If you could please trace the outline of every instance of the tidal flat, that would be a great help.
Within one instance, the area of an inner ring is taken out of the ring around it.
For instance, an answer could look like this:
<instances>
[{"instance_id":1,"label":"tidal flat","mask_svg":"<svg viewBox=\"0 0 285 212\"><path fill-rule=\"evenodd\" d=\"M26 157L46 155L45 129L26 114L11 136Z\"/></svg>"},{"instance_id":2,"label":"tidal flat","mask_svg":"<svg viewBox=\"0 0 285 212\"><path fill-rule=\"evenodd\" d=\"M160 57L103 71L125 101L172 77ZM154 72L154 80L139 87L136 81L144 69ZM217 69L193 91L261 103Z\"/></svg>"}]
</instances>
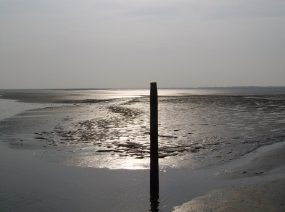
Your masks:
<instances>
[{"instance_id":1,"label":"tidal flat","mask_svg":"<svg viewBox=\"0 0 285 212\"><path fill-rule=\"evenodd\" d=\"M145 211L150 210L149 195L149 99L148 90L1 90L1 103L6 112L0 122L1 182L0 209L4 211ZM218 198L219 194L228 193L228 205L220 208L216 211L226 211L235 204L230 199L239 201L238 205L243 203L241 197L256 191L256 201L244 203L249 211L261 211L265 208L275 211L284 210L284 198L277 198L276 202L269 202L268 195L283 197L284 193L278 190L284 183L284 149L282 145L285 140L285 89L227 89L210 89L160 90L159 95L159 140L160 188L159 211L212 211L216 207L212 202L226 201L226 198ZM271 184L273 185L266 196L260 190ZM13 105L19 108L9 115ZM258 201L262 203L259 207L254 206ZM8 103L11 109L7 110Z\"/></svg>"}]
</instances>

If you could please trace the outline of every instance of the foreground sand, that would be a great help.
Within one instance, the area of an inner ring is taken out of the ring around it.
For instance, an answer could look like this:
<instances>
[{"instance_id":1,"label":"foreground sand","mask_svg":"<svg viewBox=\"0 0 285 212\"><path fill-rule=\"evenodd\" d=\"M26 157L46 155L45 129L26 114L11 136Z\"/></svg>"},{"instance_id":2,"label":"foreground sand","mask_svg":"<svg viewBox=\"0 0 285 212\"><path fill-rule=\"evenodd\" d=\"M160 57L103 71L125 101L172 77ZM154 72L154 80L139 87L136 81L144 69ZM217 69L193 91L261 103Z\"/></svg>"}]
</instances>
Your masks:
<instances>
[{"instance_id":1,"label":"foreground sand","mask_svg":"<svg viewBox=\"0 0 285 212\"><path fill-rule=\"evenodd\" d=\"M226 212L230 211L235 212L241 211L246 212L252 212L256 211L265 212L280 212L285 211L285 147L284 143L277 144L262 148L256 152L248 156L239 164L235 164L236 167L228 167L230 169L221 174L226 178L232 178L232 180L241 180L242 184L212 191L203 196L194 199L180 206L174 208L174 212L206 212L211 211Z\"/></svg>"},{"instance_id":2,"label":"foreground sand","mask_svg":"<svg viewBox=\"0 0 285 212\"><path fill-rule=\"evenodd\" d=\"M212 191L206 195L195 199L176 208L175 212L202 212L206 211L229 212L240 212L238 211L249 212L257 211L264 212L278 212L285 211L285 203L284 199L285 195L285 179L282 179L259 185L238 187Z\"/></svg>"}]
</instances>

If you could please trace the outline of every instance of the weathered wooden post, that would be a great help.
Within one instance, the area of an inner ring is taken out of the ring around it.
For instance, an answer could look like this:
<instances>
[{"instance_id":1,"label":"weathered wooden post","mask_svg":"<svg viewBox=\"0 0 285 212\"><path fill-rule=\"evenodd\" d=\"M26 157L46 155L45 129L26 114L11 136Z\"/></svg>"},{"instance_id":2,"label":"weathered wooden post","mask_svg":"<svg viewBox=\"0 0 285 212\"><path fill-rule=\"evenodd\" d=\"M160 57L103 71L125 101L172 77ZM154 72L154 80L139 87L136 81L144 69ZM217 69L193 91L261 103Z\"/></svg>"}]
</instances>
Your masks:
<instances>
[{"instance_id":1,"label":"weathered wooden post","mask_svg":"<svg viewBox=\"0 0 285 212\"><path fill-rule=\"evenodd\" d=\"M150 196L152 212L156 210L154 209L158 207L159 189L159 173L158 152L158 103L157 90L157 86L156 82L152 82L151 84L150 95Z\"/></svg>"}]
</instances>

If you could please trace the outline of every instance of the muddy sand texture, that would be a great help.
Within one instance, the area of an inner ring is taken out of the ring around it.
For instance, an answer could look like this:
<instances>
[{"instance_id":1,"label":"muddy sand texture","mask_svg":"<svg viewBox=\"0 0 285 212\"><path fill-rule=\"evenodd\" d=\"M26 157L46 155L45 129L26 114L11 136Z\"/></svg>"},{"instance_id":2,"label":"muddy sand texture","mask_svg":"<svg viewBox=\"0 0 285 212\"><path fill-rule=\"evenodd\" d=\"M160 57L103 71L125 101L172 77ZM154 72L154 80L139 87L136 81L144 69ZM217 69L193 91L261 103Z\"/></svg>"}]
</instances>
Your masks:
<instances>
[{"instance_id":1,"label":"muddy sand texture","mask_svg":"<svg viewBox=\"0 0 285 212\"><path fill-rule=\"evenodd\" d=\"M174 212L207 212L211 211L224 212L241 212L239 211L248 212L280 212L285 211L285 147L284 143L277 144L262 148L251 155L246 160L241 159L241 164L231 167L219 177L234 181L237 180L242 180L235 186L229 187L212 191L206 194L174 208ZM249 183L250 181L254 183Z\"/></svg>"},{"instance_id":2,"label":"muddy sand texture","mask_svg":"<svg viewBox=\"0 0 285 212\"><path fill-rule=\"evenodd\" d=\"M280 212L285 211L285 179L283 179L267 183L248 186L239 187L213 191L204 196L195 199L176 208L173 212L207 212L211 211L220 212L241 212L239 211L248 212Z\"/></svg>"}]
</instances>

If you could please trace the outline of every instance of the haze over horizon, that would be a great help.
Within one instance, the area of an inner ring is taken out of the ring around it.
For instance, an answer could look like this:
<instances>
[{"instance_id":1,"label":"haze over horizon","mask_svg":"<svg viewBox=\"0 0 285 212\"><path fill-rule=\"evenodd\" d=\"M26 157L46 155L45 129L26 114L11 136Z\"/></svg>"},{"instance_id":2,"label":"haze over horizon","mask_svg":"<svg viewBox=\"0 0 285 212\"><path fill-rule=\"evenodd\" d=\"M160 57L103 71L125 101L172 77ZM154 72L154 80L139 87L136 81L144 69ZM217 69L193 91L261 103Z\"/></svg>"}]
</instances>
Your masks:
<instances>
[{"instance_id":1,"label":"haze over horizon","mask_svg":"<svg viewBox=\"0 0 285 212\"><path fill-rule=\"evenodd\" d=\"M44 0L40 1L30 0L0 0L0 89L19 88L144 88L148 87L150 81L157 81L160 87L173 88L201 87L248 86L285 86L285 0L219 0L215 1L205 0L139 0L135 1L127 0L84 0L80 1L68 0Z\"/></svg>"}]
</instances>

